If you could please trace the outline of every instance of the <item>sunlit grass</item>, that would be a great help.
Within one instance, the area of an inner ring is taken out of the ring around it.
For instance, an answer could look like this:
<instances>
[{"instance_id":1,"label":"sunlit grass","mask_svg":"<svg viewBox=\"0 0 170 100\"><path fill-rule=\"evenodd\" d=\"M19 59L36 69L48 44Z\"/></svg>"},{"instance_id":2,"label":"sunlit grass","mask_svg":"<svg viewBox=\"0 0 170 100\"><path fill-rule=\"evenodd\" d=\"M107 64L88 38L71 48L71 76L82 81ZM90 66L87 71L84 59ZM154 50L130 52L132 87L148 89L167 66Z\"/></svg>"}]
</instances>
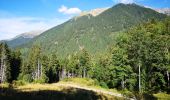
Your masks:
<instances>
[{"instance_id":1,"label":"sunlit grass","mask_svg":"<svg viewBox=\"0 0 170 100\"><path fill-rule=\"evenodd\" d=\"M15 89L23 91L34 91L47 90L55 90L59 91L63 89L63 87L59 87L49 84L41 84L35 83L37 84L28 84L23 86L19 86L15 88Z\"/></svg>"},{"instance_id":2,"label":"sunlit grass","mask_svg":"<svg viewBox=\"0 0 170 100\"><path fill-rule=\"evenodd\" d=\"M9 85L11 84L7 83L2 83L4 84L0 84L0 88L9 88Z\"/></svg>"},{"instance_id":3,"label":"sunlit grass","mask_svg":"<svg viewBox=\"0 0 170 100\"><path fill-rule=\"evenodd\" d=\"M21 85L19 85L17 84L21 82L12 82L15 83L10 86L10 84L9 83L1 84L0 85L1 88L8 88L12 86L13 89L18 91L25 92L40 91L46 90L51 91L60 91L65 92L62 90L66 90L72 88L73 90L73 87L69 87L69 85L72 85L80 87L87 88L94 90L104 91L116 93L121 93L119 92L115 89L107 89L101 87L101 85L100 87L96 81L88 78L68 78L66 79L65 79L57 83L47 84L31 83L25 83ZM106 94L105 94L109 99L110 96ZM101 95L101 93L99 93L95 92L99 95Z\"/></svg>"},{"instance_id":4,"label":"sunlit grass","mask_svg":"<svg viewBox=\"0 0 170 100\"><path fill-rule=\"evenodd\" d=\"M94 80L87 78L67 78L59 82L60 84L64 83L62 84L69 83L72 84L70 83L82 86L98 86L96 82Z\"/></svg>"},{"instance_id":5,"label":"sunlit grass","mask_svg":"<svg viewBox=\"0 0 170 100\"><path fill-rule=\"evenodd\" d=\"M32 83L24 83L24 85L15 85L13 84L14 89L21 91L33 91L48 90L53 90L62 91L65 87L66 89L65 85L69 85L69 84L82 87L95 89L107 91L116 93L120 93L115 89L107 89L103 88L96 83L96 81L88 78L67 78L57 83L50 84L46 84ZM0 87L3 88L9 88L9 84L7 83L3 84L0 84Z\"/></svg>"},{"instance_id":6,"label":"sunlit grass","mask_svg":"<svg viewBox=\"0 0 170 100\"><path fill-rule=\"evenodd\" d=\"M162 93L158 93L153 95L159 100L170 100L170 94Z\"/></svg>"},{"instance_id":7,"label":"sunlit grass","mask_svg":"<svg viewBox=\"0 0 170 100\"><path fill-rule=\"evenodd\" d=\"M80 86L85 87L96 89L107 91L117 93L121 93L115 89L107 89L102 87L98 85L97 81L94 80L89 78L67 78L63 80L58 83L59 84L72 84Z\"/></svg>"}]
</instances>

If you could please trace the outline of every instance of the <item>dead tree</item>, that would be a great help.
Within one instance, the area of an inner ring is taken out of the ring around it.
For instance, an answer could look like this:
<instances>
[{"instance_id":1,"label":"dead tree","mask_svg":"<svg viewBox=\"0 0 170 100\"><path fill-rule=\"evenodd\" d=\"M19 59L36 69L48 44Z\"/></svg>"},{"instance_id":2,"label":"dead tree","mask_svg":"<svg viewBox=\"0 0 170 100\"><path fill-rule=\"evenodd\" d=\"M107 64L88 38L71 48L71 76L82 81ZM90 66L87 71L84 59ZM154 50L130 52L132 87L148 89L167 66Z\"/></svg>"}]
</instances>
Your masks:
<instances>
[{"instance_id":1,"label":"dead tree","mask_svg":"<svg viewBox=\"0 0 170 100\"><path fill-rule=\"evenodd\" d=\"M42 65L39 60L38 58L37 65L35 72L35 79L40 79L42 76Z\"/></svg>"},{"instance_id":2,"label":"dead tree","mask_svg":"<svg viewBox=\"0 0 170 100\"><path fill-rule=\"evenodd\" d=\"M5 82L6 78L6 73L5 75L7 65L6 67L6 61L5 48L3 43L1 55L1 60L0 73L0 82L3 83Z\"/></svg>"}]
</instances>

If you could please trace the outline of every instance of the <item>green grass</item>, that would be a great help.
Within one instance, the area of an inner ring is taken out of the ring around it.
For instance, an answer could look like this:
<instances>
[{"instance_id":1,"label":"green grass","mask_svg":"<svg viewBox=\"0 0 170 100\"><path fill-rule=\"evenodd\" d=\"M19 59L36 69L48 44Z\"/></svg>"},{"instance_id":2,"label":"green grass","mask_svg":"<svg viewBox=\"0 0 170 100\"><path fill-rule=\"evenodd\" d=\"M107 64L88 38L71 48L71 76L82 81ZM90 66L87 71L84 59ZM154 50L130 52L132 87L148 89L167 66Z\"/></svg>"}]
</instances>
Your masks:
<instances>
[{"instance_id":1,"label":"green grass","mask_svg":"<svg viewBox=\"0 0 170 100\"><path fill-rule=\"evenodd\" d=\"M20 85L11 84L7 83L3 84L0 84L0 100L56 100L54 99L61 100L103 100L124 100L124 98L117 97L106 94L94 92L95 91L78 88L68 87L66 85L70 84L73 85L88 88L104 91L107 91L115 93L120 93L127 97L131 97L135 96L137 98L142 98L147 100L149 98L152 100L170 100L170 95L165 93L159 93L151 95L147 94L143 94L139 95L140 94L131 93L130 96L129 95L130 92L126 90L127 91L122 92L118 91L115 89L107 89L100 87L96 81L88 78L67 78L57 83L50 84L46 84L28 83Z\"/></svg>"},{"instance_id":2,"label":"green grass","mask_svg":"<svg viewBox=\"0 0 170 100\"><path fill-rule=\"evenodd\" d=\"M116 93L121 93L115 89L110 89L104 88L100 86L99 85L98 81L92 80L94 79L86 78L67 78L63 80L58 83L65 84L65 83L69 84L68 83L70 84L74 84L85 87L97 89L104 90L104 91L108 91Z\"/></svg>"},{"instance_id":3,"label":"green grass","mask_svg":"<svg viewBox=\"0 0 170 100\"><path fill-rule=\"evenodd\" d=\"M96 81L88 78L66 78L61 81L59 82L70 82L76 84L88 86L97 86L98 85Z\"/></svg>"},{"instance_id":4,"label":"green grass","mask_svg":"<svg viewBox=\"0 0 170 100\"><path fill-rule=\"evenodd\" d=\"M9 88L9 83L2 83L4 84L0 84L0 88Z\"/></svg>"},{"instance_id":5,"label":"green grass","mask_svg":"<svg viewBox=\"0 0 170 100\"><path fill-rule=\"evenodd\" d=\"M153 95L159 100L170 100L170 94L162 93L158 93Z\"/></svg>"},{"instance_id":6,"label":"green grass","mask_svg":"<svg viewBox=\"0 0 170 100\"><path fill-rule=\"evenodd\" d=\"M58 83L48 84L35 84L33 83L18 85L1 84L0 87L0 100L123 100L123 98L113 96L101 93L98 93L91 90L89 90L78 88L68 87L64 85L68 84L71 84L79 86L88 87L98 89L102 89L101 87L96 84L94 80L90 79L76 78L71 78L69 79L65 79Z\"/></svg>"}]
</instances>

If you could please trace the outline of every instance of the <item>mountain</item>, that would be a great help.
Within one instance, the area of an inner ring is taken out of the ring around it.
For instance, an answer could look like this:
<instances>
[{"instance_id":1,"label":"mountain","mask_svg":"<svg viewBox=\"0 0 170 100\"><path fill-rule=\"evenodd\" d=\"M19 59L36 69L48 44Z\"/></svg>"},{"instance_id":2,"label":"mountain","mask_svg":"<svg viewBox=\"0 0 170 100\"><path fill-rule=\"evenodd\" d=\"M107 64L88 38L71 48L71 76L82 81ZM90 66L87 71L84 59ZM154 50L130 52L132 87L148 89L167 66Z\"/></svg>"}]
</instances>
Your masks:
<instances>
[{"instance_id":1,"label":"mountain","mask_svg":"<svg viewBox=\"0 0 170 100\"><path fill-rule=\"evenodd\" d=\"M24 33L17 36L9 40L5 40L2 42L6 42L9 46L10 47L12 48L15 47L19 46L23 44L27 43L35 37L42 33L43 31L44 30L39 30L37 31L33 31Z\"/></svg>"},{"instance_id":2,"label":"mountain","mask_svg":"<svg viewBox=\"0 0 170 100\"><path fill-rule=\"evenodd\" d=\"M160 14L161 13L165 14L170 15L170 8L164 8L162 9L156 9L156 12L157 10Z\"/></svg>"},{"instance_id":3,"label":"mountain","mask_svg":"<svg viewBox=\"0 0 170 100\"><path fill-rule=\"evenodd\" d=\"M103 10L95 16L91 13L86 13L86 14L75 17L66 22L62 24L52 28L46 31L40 35L31 40L30 42L25 45L21 46L23 51L28 51L28 50L32 45L37 44L41 45L42 49L45 53L57 52L60 56L64 57L72 53L74 53L78 51L83 48L84 48L88 51L93 54L96 54L101 52L105 52L110 45L114 43L114 37L122 31L123 31L135 25L137 25L141 23L141 22L145 22L153 18L159 20L163 19L167 16L166 15L156 12L155 10L134 4L118 4L110 8Z\"/></svg>"},{"instance_id":4,"label":"mountain","mask_svg":"<svg viewBox=\"0 0 170 100\"><path fill-rule=\"evenodd\" d=\"M110 8L96 8L98 9L94 9L90 11L84 11L78 16L75 17L79 17L84 16L90 14L93 16L96 16L100 14L106 10Z\"/></svg>"}]
</instances>

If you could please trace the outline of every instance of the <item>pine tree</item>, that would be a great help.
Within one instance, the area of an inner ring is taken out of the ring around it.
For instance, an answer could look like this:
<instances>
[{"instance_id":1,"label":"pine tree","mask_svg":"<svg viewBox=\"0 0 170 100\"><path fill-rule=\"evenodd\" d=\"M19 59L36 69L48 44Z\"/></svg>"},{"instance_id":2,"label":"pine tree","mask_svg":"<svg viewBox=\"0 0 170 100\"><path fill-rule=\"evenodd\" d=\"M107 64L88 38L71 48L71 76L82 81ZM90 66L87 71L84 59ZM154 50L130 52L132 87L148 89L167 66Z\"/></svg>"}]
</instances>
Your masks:
<instances>
[{"instance_id":1,"label":"pine tree","mask_svg":"<svg viewBox=\"0 0 170 100\"><path fill-rule=\"evenodd\" d=\"M11 54L11 58L10 62L11 68L11 81L10 79L11 83L13 80L17 80L18 77L20 72L21 72L21 62L22 64L21 52L18 50L14 50L16 51L12 51Z\"/></svg>"},{"instance_id":2,"label":"pine tree","mask_svg":"<svg viewBox=\"0 0 170 100\"><path fill-rule=\"evenodd\" d=\"M81 52L79 60L80 66L82 70L82 77L84 78L88 76L87 74L90 67L90 56L86 50L84 48Z\"/></svg>"}]
</instances>

